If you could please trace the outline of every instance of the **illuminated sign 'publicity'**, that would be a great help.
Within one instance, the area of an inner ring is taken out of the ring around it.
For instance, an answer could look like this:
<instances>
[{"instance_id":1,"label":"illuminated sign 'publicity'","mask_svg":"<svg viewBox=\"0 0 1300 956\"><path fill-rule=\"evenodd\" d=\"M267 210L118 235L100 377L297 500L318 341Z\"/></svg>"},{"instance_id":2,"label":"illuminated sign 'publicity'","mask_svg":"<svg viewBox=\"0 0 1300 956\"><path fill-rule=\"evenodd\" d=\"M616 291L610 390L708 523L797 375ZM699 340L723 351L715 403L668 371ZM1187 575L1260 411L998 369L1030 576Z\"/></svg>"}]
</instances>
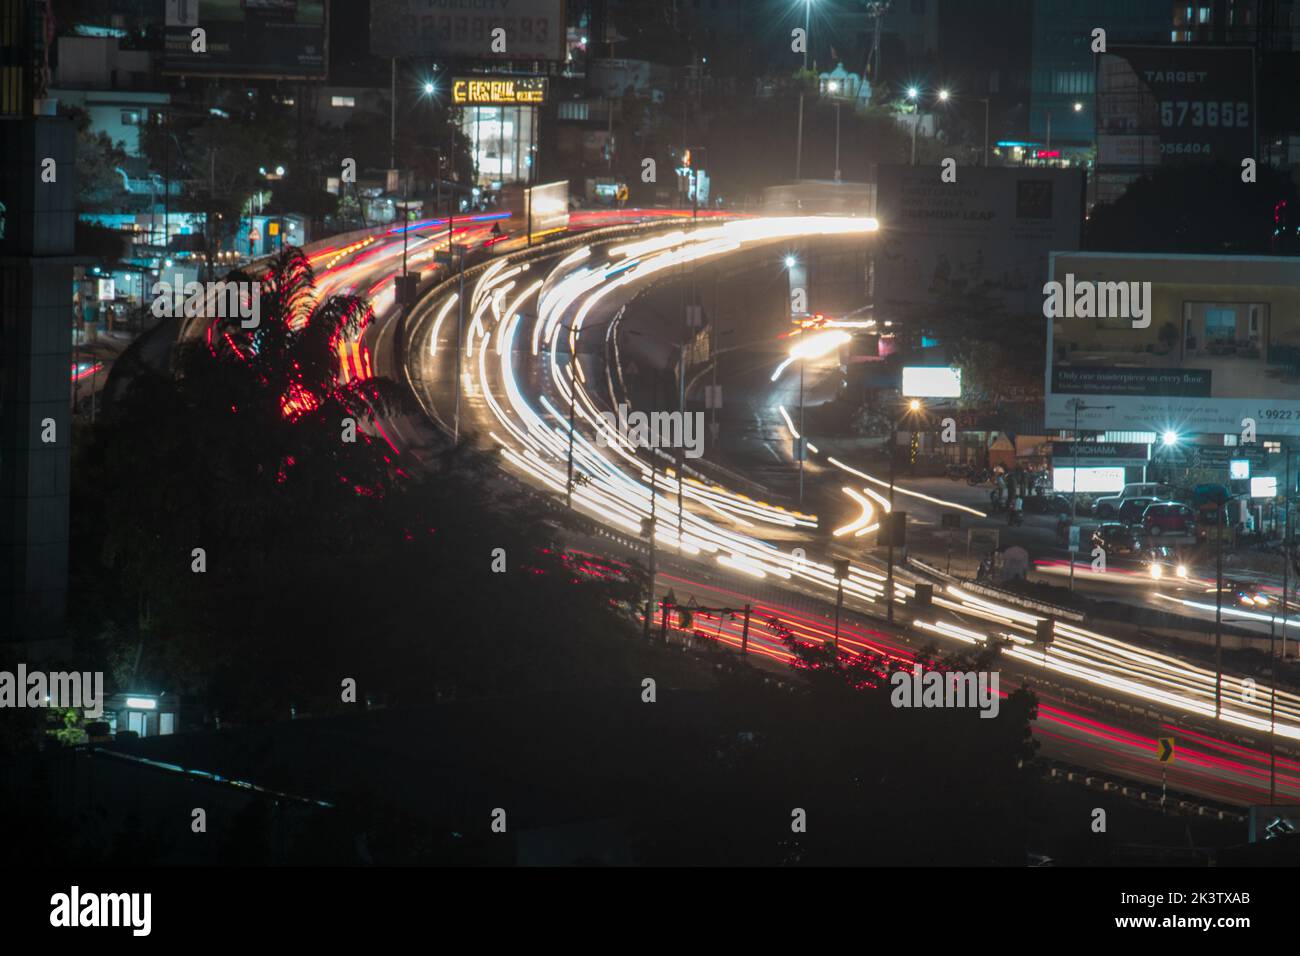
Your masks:
<instances>
[{"instance_id":1,"label":"illuminated sign 'publicity'","mask_svg":"<svg viewBox=\"0 0 1300 956\"><path fill-rule=\"evenodd\" d=\"M548 87L547 77L526 77L522 78L455 78L452 83L452 101L454 105L488 106L541 105L546 102Z\"/></svg>"}]
</instances>

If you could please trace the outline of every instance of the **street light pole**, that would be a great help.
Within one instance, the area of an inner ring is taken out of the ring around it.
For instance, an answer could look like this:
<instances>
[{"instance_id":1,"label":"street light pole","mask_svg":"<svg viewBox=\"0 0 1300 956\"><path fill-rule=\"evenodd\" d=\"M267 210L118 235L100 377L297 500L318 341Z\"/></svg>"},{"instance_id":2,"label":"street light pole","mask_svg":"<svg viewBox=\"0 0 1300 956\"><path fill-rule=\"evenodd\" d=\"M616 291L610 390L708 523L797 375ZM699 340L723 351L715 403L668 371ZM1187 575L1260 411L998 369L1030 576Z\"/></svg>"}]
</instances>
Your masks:
<instances>
[{"instance_id":1,"label":"street light pole","mask_svg":"<svg viewBox=\"0 0 1300 956\"><path fill-rule=\"evenodd\" d=\"M897 527L894 516L894 508L896 469L895 463L898 428L902 418L895 419L891 419L891 424L888 453L889 463L889 510L887 515L888 535L886 601L887 599L887 621L892 624L894 619L894 540ZM920 409L920 402L914 399L903 416Z\"/></svg>"},{"instance_id":2,"label":"street light pole","mask_svg":"<svg viewBox=\"0 0 1300 956\"><path fill-rule=\"evenodd\" d=\"M804 430L804 372L805 360L800 357L799 402L799 437L796 443L796 450L798 454L798 502L801 512L803 508L804 474L804 460L806 456L806 440Z\"/></svg>"},{"instance_id":3,"label":"street light pole","mask_svg":"<svg viewBox=\"0 0 1300 956\"><path fill-rule=\"evenodd\" d=\"M1216 576L1215 663L1216 676L1215 691L1215 720L1221 719L1222 689L1222 596L1223 588L1222 565L1222 543L1227 501L1220 498L1216 514Z\"/></svg>"},{"instance_id":4,"label":"street light pole","mask_svg":"<svg viewBox=\"0 0 1300 956\"><path fill-rule=\"evenodd\" d=\"M1080 439L1078 425L1078 418L1082 403L1076 400L1074 412L1074 426L1073 430L1074 450L1071 486L1071 503L1070 526L1075 528L1077 517L1077 490L1079 466L1078 464ZM1070 566L1069 585L1070 592L1074 591L1074 581L1076 554L1076 550L1069 549ZM1067 550L1069 542L1067 537ZM1081 528L1079 537L1081 540Z\"/></svg>"},{"instance_id":5,"label":"street light pole","mask_svg":"<svg viewBox=\"0 0 1300 956\"><path fill-rule=\"evenodd\" d=\"M801 176L802 147L804 112L804 79L801 73L798 115L798 126L796 152L796 158L795 181L799 180ZM810 26L810 14L811 0L805 0L805 16L803 62L803 70L806 74L808 67L808 46Z\"/></svg>"},{"instance_id":6,"label":"street light pole","mask_svg":"<svg viewBox=\"0 0 1300 956\"><path fill-rule=\"evenodd\" d=\"M835 167L834 179L837 183L841 181L840 150L841 137L840 134L840 111L841 105L838 98L835 103L836 125Z\"/></svg>"},{"instance_id":7,"label":"street light pole","mask_svg":"<svg viewBox=\"0 0 1300 956\"><path fill-rule=\"evenodd\" d=\"M1274 804L1276 799L1276 751L1275 742L1276 720L1276 670L1277 662L1275 650L1275 630L1276 618L1270 615L1270 664L1269 668L1270 686L1270 725L1269 748L1270 776L1270 805Z\"/></svg>"},{"instance_id":8,"label":"street light pole","mask_svg":"<svg viewBox=\"0 0 1300 956\"><path fill-rule=\"evenodd\" d=\"M911 146L911 165L916 166L917 131L919 124L919 103L913 103L914 114L913 131Z\"/></svg>"}]
</instances>

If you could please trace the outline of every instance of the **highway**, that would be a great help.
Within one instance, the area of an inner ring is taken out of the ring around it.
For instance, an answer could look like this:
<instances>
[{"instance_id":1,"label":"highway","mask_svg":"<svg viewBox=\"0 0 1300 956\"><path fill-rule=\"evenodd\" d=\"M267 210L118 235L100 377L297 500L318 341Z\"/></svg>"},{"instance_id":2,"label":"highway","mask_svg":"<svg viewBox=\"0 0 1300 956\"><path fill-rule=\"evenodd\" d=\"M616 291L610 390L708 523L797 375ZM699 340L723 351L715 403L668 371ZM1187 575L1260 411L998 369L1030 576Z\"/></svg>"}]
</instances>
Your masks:
<instances>
[{"instance_id":1,"label":"highway","mask_svg":"<svg viewBox=\"0 0 1300 956\"><path fill-rule=\"evenodd\" d=\"M861 238L875 228L869 220L795 217L711 223L689 231L665 228L632 240L566 241L551 252L504 256L475 271L465 287L463 337L457 350L455 315L460 304L448 287L425 299L414 309L402 358L406 374L430 414L447 422L459 354L462 424L496 445L504 468L559 497L566 494L570 442L575 474L581 476L572 493L574 508L629 541L640 537L643 520L654 514L657 549L704 572L728 574L743 588L762 582L824 601L834 596L836 579L814 515L773 504L710 477L704 463L689 461L680 485L675 457L635 448L600 415L625 401L614 331L620 312L647 284L672 279L680 267L762 250L766 254L795 238ZM895 599L914 632L954 649L982 647L991 637L1004 641L1003 667L1028 679L1044 678L1159 710L1181 728L1212 726L1216 680L1214 671L1059 618L1048 654L1033 640L1041 614L964 590L959 584L929 576L935 588L933 607L913 612L907 608L923 575L900 571ZM1187 790L1238 804L1258 798L1257 759L1213 758L1210 744L1199 771L1186 762ZM858 514L833 530L841 538L862 537L889 507L882 477L824 455L816 464L838 470ZM1266 741L1270 725L1268 693L1225 673L1222 718L1225 730ZM844 583L846 607L880 618L886 577L877 565L859 560ZM1135 737L1118 750L1095 754L1144 779L1155 771L1154 750ZM1276 738L1287 744L1300 741L1300 696L1277 693ZM1078 723L1069 734L1041 727L1045 749L1081 755ZM1116 747L1113 731L1096 728ZM1280 791L1296 782L1279 778ZM781 655L772 647L755 653ZM1221 754L1239 745L1223 743Z\"/></svg>"},{"instance_id":2,"label":"highway","mask_svg":"<svg viewBox=\"0 0 1300 956\"><path fill-rule=\"evenodd\" d=\"M691 230L628 228L648 214L600 213L578 221L596 231L590 241L565 236L540 249L526 250L516 236L493 239L493 216L456 218L457 243L499 242L498 256L468 271L461 357L462 425L495 444L506 470L561 497L566 492L570 401L573 413L574 505L635 553L653 499L661 569L658 593L694 594L700 604L730 604L755 593L755 621L776 617L800 633L827 638L835 585L830 559L869 532L888 506L879 477L825 455L814 466L839 472L852 518L821 530L817 516L762 501L752 487L733 491L706 460L689 461L679 490L676 459L661 453L654 459L611 431L600 414L627 399L615 355L619 312L647 283L672 279L678 266L777 246L795 236L859 237L871 231L869 220L802 219L716 221ZM882 617L886 576L877 565L858 560L844 586L846 610L840 647L843 654L870 647L908 663L921 640L935 640L948 649L978 649L992 636L1003 640L1004 690L1031 681L1044 702L1034 731L1047 757L1149 783L1161 778L1154 738L1171 733L1184 741L1176 767L1165 768L1171 788L1224 804L1260 803L1267 796L1269 704L1267 689L1246 693L1239 678L1224 677L1224 722L1256 738L1254 744L1221 740L1208 731L1213 721L1213 672L1060 619L1048 654L1033 642L1038 615L935 579L934 607L914 614L907 606L923 576L900 570L896 600L901 622L911 619L912 633L863 622ZM375 315L356 340L340 344L340 358L348 376L406 378L436 421L449 423L455 388L457 283L443 284L414 308L402 341L392 281L402 268L401 226L366 239L311 248L319 295L353 293L369 299ZM1050 689L1058 682L1157 708L1168 717L1164 725L1128 719L1124 725L1078 701L1058 702ZM406 252L409 269L429 269L436 251L448 247L445 219L411 224ZM397 418L376 425L395 453L422 451L424 424ZM1277 740L1300 741L1300 697L1277 694ZM784 668L790 654L761 623L750 632L754 658ZM1286 752L1277 759L1277 793L1300 797L1300 765ZM957 504L934 488L911 492L916 502L946 508ZM738 622L718 620L714 639L738 646Z\"/></svg>"}]
</instances>

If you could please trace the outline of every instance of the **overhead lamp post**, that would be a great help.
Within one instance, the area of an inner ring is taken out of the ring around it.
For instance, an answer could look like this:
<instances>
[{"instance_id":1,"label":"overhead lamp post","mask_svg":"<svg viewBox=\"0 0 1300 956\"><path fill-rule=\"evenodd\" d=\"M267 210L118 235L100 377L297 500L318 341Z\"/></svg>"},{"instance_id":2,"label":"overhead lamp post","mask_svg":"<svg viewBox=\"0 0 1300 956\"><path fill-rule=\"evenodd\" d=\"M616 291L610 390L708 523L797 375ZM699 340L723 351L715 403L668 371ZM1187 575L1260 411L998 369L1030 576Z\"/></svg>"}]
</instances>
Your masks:
<instances>
[{"instance_id":1,"label":"overhead lamp post","mask_svg":"<svg viewBox=\"0 0 1300 956\"><path fill-rule=\"evenodd\" d=\"M915 86L908 88L907 95L908 99L912 101L914 118L911 148L911 165L916 166L916 160L917 129L919 124L919 91Z\"/></svg>"},{"instance_id":2,"label":"overhead lamp post","mask_svg":"<svg viewBox=\"0 0 1300 956\"><path fill-rule=\"evenodd\" d=\"M841 128L840 117L841 100L838 94L840 87L838 81L831 81L828 85L828 90L834 97L836 120L835 161L834 179L837 183L841 181L840 150L841 140L840 132Z\"/></svg>"}]
</instances>

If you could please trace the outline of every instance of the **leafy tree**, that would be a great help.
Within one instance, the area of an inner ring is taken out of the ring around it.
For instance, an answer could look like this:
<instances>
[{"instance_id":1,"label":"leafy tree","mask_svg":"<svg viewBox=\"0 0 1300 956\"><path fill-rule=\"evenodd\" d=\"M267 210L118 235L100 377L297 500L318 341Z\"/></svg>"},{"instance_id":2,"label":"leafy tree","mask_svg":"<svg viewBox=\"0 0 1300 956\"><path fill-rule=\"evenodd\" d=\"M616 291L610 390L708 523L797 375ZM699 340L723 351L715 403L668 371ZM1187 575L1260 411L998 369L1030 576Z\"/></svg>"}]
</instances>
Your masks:
<instances>
[{"instance_id":1,"label":"leafy tree","mask_svg":"<svg viewBox=\"0 0 1300 956\"><path fill-rule=\"evenodd\" d=\"M91 130L91 119L88 113L79 107L63 105L60 110L73 119L76 129L76 168L79 209L90 211L117 209L117 199L124 191L123 173L119 169L126 164L126 152L104 132Z\"/></svg>"},{"instance_id":2,"label":"leafy tree","mask_svg":"<svg viewBox=\"0 0 1300 956\"><path fill-rule=\"evenodd\" d=\"M181 353L174 376L141 375L79 445L74 496L74 586L81 595L79 632L97 639L135 680L188 694L202 712L240 720L341 707L341 681L355 679L361 696L396 701L496 693L613 680L631 660L612 635L630 632L630 613L642 581L630 569L599 577L581 573L550 542L545 500L520 489L505 489L491 459L469 447L443 448L420 464L387 443L385 417L405 410L400 392L386 379L352 379L340 368L339 345L358 336L370 320L369 306L350 296L317 300L310 266L300 251L290 248L261 278L261 323L245 331L237 319L215 321L208 340ZM505 553L506 573L491 570L496 547ZM206 570L195 572L195 548L203 548Z\"/></svg>"},{"instance_id":3,"label":"leafy tree","mask_svg":"<svg viewBox=\"0 0 1300 956\"><path fill-rule=\"evenodd\" d=\"M997 718L984 719L968 708L899 708L892 705L889 675L912 665L873 651L837 659L825 646L799 640L777 619L765 624L791 651L802 680L781 685L730 655L718 657L719 689L709 703L710 725L719 736L675 753L672 780L650 782L637 835L642 862L654 864L781 865L1024 865L1033 778L1030 724L1037 710L1033 696L1021 690L1002 700ZM917 656L925 671L971 669L972 660L936 661L923 652ZM809 821L805 833L792 829L792 807L804 810Z\"/></svg>"}]
</instances>

